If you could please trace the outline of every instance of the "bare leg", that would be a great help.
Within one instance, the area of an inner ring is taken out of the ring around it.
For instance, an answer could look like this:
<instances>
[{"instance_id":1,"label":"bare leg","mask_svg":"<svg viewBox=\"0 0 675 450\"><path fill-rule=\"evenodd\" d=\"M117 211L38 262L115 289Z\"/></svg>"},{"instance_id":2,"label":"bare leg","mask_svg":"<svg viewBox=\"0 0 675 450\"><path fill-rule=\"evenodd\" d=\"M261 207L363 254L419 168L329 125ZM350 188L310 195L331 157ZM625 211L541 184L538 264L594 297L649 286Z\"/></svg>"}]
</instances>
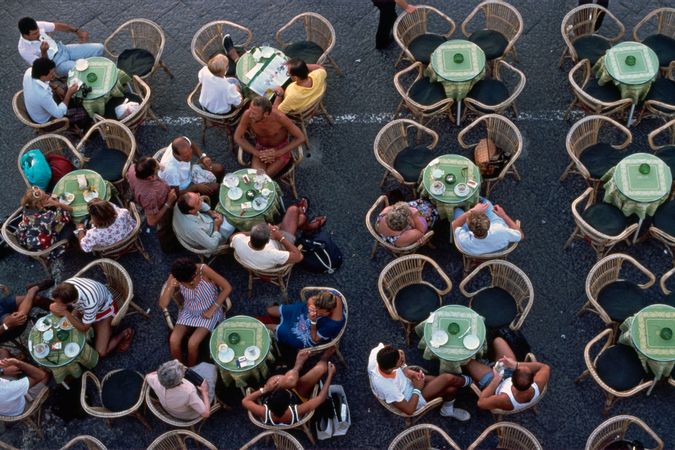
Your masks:
<instances>
[{"instance_id":1,"label":"bare leg","mask_svg":"<svg viewBox=\"0 0 675 450\"><path fill-rule=\"evenodd\" d=\"M225 173L225 169L223 165L219 163L212 163L211 170L211 171L216 177L217 181L222 181L222 179Z\"/></svg>"},{"instance_id":2,"label":"bare leg","mask_svg":"<svg viewBox=\"0 0 675 450\"><path fill-rule=\"evenodd\" d=\"M201 343L211 332L206 328L198 327L193 333L190 337L188 341L188 367L191 367L197 364L198 360L199 352L199 347Z\"/></svg>"},{"instance_id":3,"label":"bare leg","mask_svg":"<svg viewBox=\"0 0 675 450\"><path fill-rule=\"evenodd\" d=\"M272 177L276 176L288 163L289 162L284 159L276 159L275 161L265 167L266 174Z\"/></svg>"},{"instance_id":4,"label":"bare leg","mask_svg":"<svg viewBox=\"0 0 675 450\"><path fill-rule=\"evenodd\" d=\"M314 387L327 372L328 368L328 362L330 358L335 352L335 348L333 347L326 350L322 355L319 362L311 369L301 377L298 380L296 386L296 390L298 394L305 398L311 397Z\"/></svg>"},{"instance_id":5,"label":"bare leg","mask_svg":"<svg viewBox=\"0 0 675 450\"><path fill-rule=\"evenodd\" d=\"M257 156L252 156L251 163L251 168L256 169L260 169L264 171L269 175L271 176L271 174L267 173L267 165L260 160Z\"/></svg>"},{"instance_id":6,"label":"bare leg","mask_svg":"<svg viewBox=\"0 0 675 450\"><path fill-rule=\"evenodd\" d=\"M490 367L475 360L472 360L465 366L469 374L476 383L480 381L487 373L492 372L492 370Z\"/></svg>"},{"instance_id":7,"label":"bare leg","mask_svg":"<svg viewBox=\"0 0 675 450\"><path fill-rule=\"evenodd\" d=\"M267 314L273 318L277 319L281 317L280 311L280 307L276 305L275 306L271 306L267 307Z\"/></svg>"},{"instance_id":8,"label":"bare leg","mask_svg":"<svg viewBox=\"0 0 675 450\"><path fill-rule=\"evenodd\" d=\"M119 343L123 337L121 333L113 337L112 336L112 317L109 317L101 321L93 323L93 327L95 332L95 348L99 355L102 358L108 355Z\"/></svg>"},{"instance_id":9,"label":"bare leg","mask_svg":"<svg viewBox=\"0 0 675 450\"><path fill-rule=\"evenodd\" d=\"M507 342L501 337L496 337L493 342L493 346L495 355L495 361L497 361L503 357L508 357L517 360L517 359L514 353Z\"/></svg>"},{"instance_id":10,"label":"bare leg","mask_svg":"<svg viewBox=\"0 0 675 450\"><path fill-rule=\"evenodd\" d=\"M182 353L182 342L187 333L188 329L185 325L176 325L175 326L170 336L169 342L170 348L170 353L173 358L180 361L184 361Z\"/></svg>"},{"instance_id":11,"label":"bare leg","mask_svg":"<svg viewBox=\"0 0 675 450\"><path fill-rule=\"evenodd\" d=\"M228 51L227 52L228 56L235 62L238 61L239 57L238 53L237 52L234 48L232 48Z\"/></svg>"},{"instance_id":12,"label":"bare leg","mask_svg":"<svg viewBox=\"0 0 675 450\"><path fill-rule=\"evenodd\" d=\"M279 226L282 230L287 232L293 235L297 232L298 227L305 223L306 219L305 215L298 206L294 205L289 206Z\"/></svg>"},{"instance_id":13,"label":"bare leg","mask_svg":"<svg viewBox=\"0 0 675 450\"><path fill-rule=\"evenodd\" d=\"M438 397L442 397L446 401L454 400L458 389L464 386L465 380L461 377L451 374L446 373L435 377L425 377L428 378L422 391L424 397L427 401L432 400Z\"/></svg>"}]
</instances>

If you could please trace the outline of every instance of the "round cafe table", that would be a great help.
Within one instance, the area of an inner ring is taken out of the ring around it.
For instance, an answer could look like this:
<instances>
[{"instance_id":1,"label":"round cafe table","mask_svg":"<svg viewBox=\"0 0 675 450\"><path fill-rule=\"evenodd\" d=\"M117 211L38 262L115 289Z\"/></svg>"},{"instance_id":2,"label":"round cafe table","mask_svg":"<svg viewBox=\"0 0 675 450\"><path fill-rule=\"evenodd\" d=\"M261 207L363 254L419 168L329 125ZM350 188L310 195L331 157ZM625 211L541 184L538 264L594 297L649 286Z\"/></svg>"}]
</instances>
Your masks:
<instances>
[{"instance_id":1,"label":"round cafe table","mask_svg":"<svg viewBox=\"0 0 675 450\"><path fill-rule=\"evenodd\" d=\"M452 220L454 208L460 207L466 209L476 204L479 200L481 177L479 168L469 159L461 155L447 154L438 157L431 161L421 173L418 188L421 196L429 198L436 206L440 217L448 220ZM445 190L441 193L432 192L431 185L435 180L432 175L434 169L439 169L444 173L439 180L444 184ZM461 196L455 193L455 188L458 184L473 180L478 185L468 189L467 194ZM445 176L453 174L456 180L451 184L446 181Z\"/></svg>"},{"instance_id":2,"label":"round cafe table","mask_svg":"<svg viewBox=\"0 0 675 450\"><path fill-rule=\"evenodd\" d=\"M92 118L96 114L103 116L105 112L105 104L112 97L124 97L124 86L132 79L123 71L118 69L115 63L109 59L104 57L91 57L86 59L88 65L86 69L81 72L74 68L68 73L68 86L70 86L75 79L81 82L92 88L86 97L82 97L82 93L78 91L75 96L82 99L82 106Z\"/></svg>"},{"instance_id":3,"label":"round cafe table","mask_svg":"<svg viewBox=\"0 0 675 450\"><path fill-rule=\"evenodd\" d=\"M258 95L270 97L273 95L273 88L277 86L282 86L290 80L285 63L288 59L285 54L281 51L272 47L264 46L253 48L241 55L236 64L236 76L243 85L251 91Z\"/></svg>"},{"instance_id":4,"label":"round cafe table","mask_svg":"<svg viewBox=\"0 0 675 450\"><path fill-rule=\"evenodd\" d=\"M87 202L84 198L84 191L80 190L77 178L80 175L84 175L87 181L88 186L95 186L100 198L108 201L112 195L109 186L100 174L92 170L86 169L79 169L68 173L61 178L55 185L52 191L53 194L59 197L66 193L74 194L75 198L69 205L73 210L71 216L75 222L80 222L88 215Z\"/></svg>"},{"instance_id":5,"label":"round cafe table","mask_svg":"<svg viewBox=\"0 0 675 450\"><path fill-rule=\"evenodd\" d=\"M431 55L430 63L424 74L433 81L440 82L444 88L446 97L454 99L457 105L457 125L460 125L461 109L461 100L465 98L473 86L485 76L486 57L482 49L472 42L464 40L449 40L437 47Z\"/></svg>"},{"instance_id":6,"label":"round cafe table","mask_svg":"<svg viewBox=\"0 0 675 450\"><path fill-rule=\"evenodd\" d=\"M221 184L219 194L219 202L215 210L224 215L231 224L240 230L249 231L257 223L265 222L271 223L274 217L280 210L281 192L277 183L266 174L258 175L256 169L241 169L231 174L237 177L238 182L237 187L243 191L240 198L233 200L228 196L230 189L225 184ZM260 190L256 189L255 180L257 176L265 177ZM259 200L249 200L245 194L249 191L254 191L256 196ZM267 197L262 196L261 191L267 188L270 192ZM245 183L244 174L250 182ZM266 203L258 203L264 200Z\"/></svg>"},{"instance_id":7,"label":"round cafe table","mask_svg":"<svg viewBox=\"0 0 675 450\"><path fill-rule=\"evenodd\" d=\"M603 85L609 81L613 82L619 90L622 98L630 98L633 103L630 110L627 126L631 125L636 104L643 100L649 91L659 71L659 60L655 52L647 46L638 42L629 41L620 43L607 50L606 54L597 61L593 69L598 79L598 84Z\"/></svg>"}]
</instances>

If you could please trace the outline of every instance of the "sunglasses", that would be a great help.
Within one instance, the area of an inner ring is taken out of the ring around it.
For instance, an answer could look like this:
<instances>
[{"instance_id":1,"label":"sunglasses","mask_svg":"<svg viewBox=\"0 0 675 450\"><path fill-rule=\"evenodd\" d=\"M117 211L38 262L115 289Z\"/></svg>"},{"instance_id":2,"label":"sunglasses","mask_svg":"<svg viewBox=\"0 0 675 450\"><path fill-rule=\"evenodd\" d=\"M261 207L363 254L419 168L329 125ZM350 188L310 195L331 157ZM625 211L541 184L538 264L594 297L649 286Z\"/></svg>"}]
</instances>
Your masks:
<instances>
[{"instance_id":1,"label":"sunglasses","mask_svg":"<svg viewBox=\"0 0 675 450\"><path fill-rule=\"evenodd\" d=\"M38 199L39 199L42 197L42 193L40 188L37 186L32 186L31 188L32 190L32 194L33 198Z\"/></svg>"}]
</instances>

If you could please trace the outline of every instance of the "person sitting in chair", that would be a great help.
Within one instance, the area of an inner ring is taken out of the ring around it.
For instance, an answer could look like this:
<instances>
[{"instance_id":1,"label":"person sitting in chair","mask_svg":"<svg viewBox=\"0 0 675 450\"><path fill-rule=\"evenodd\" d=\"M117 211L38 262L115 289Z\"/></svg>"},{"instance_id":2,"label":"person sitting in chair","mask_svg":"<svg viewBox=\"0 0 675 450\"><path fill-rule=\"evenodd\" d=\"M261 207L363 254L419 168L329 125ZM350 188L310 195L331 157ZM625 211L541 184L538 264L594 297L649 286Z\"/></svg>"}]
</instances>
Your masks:
<instances>
[{"instance_id":1,"label":"person sitting in chair","mask_svg":"<svg viewBox=\"0 0 675 450\"><path fill-rule=\"evenodd\" d=\"M211 158L196 145L191 142L189 138L182 136L174 139L164 152L160 161L159 177L171 187L176 189L180 192L189 191L211 196L217 195L219 187L217 180L221 179L224 174L224 167L220 164L212 162ZM198 157L198 164L192 164L193 157Z\"/></svg>"},{"instance_id":2,"label":"person sitting in chair","mask_svg":"<svg viewBox=\"0 0 675 450\"><path fill-rule=\"evenodd\" d=\"M87 205L88 210L92 227L87 230L83 223L77 224L77 236L80 242L80 247L84 252L91 253L95 247L102 247L114 245L126 239L133 231L136 226L136 220L127 209L118 207L110 202L97 198L90 201Z\"/></svg>"},{"instance_id":3,"label":"person sitting in chair","mask_svg":"<svg viewBox=\"0 0 675 450\"><path fill-rule=\"evenodd\" d=\"M302 60L298 58L291 58L286 63L292 83L284 90L280 85L274 88L276 96L273 106L285 114L292 114L301 112L316 102L325 93L327 72L320 64L307 64Z\"/></svg>"},{"instance_id":4,"label":"person sitting in chair","mask_svg":"<svg viewBox=\"0 0 675 450\"><path fill-rule=\"evenodd\" d=\"M26 286L26 295L8 295L0 298L0 343L2 343L18 338L24 331L28 322L28 316L33 306L37 306L48 312L51 301L47 298L38 295L39 291L47 289L54 284L54 279L48 279Z\"/></svg>"},{"instance_id":5,"label":"person sitting in chair","mask_svg":"<svg viewBox=\"0 0 675 450\"><path fill-rule=\"evenodd\" d=\"M209 60L208 64L199 71L198 76L199 81L202 85L199 100L200 105L206 110L214 114L228 114L234 108L239 107L242 101L241 89L237 78L226 77L229 64L228 59L225 55L217 54Z\"/></svg>"},{"instance_id":6,"label":"person sitting in chair","mask_svg":"<svg viewBox=\"0 0 675 450\"><path fill-rule=\"evenodd\" d=\"M506 248L510 243L522 241L524 237L519 220L514 221L499 205L493 205L489 200L482 198L480 202L465 213L461 208L456 208L454 212L454 219L451 225L455 241L465 253L472 255L480 255L497 252Z\"/></svg>"},{"instance_id":7,"label":"person sitting in chair","mask_svg":"<svg viewBox=\"0 0 675 450\"><path fill-rule=\"evenodd\" d=\"M211 253L215 253L219 245L224 244L235 230L234 226L230 224L222 214L212 210L208 204L204 202L199 194L194 192L184 192L179 198L173 213L173 227L177 235L190 246L208 250Z\"/></svg>"},{"instance_id":8,"label":"person sitting in chair","mask_svg":"<svg viewBox=\"0 0 675 450\"><path fill-rule=\"evenodd\" d=\"M28 403L33 401L47 386L50 376L49 372L25 362L15 358L5 349L0 348L0 416L9 416L14 417L19 416L24 413L29 406Z\"/></svg>"}]
</instances>

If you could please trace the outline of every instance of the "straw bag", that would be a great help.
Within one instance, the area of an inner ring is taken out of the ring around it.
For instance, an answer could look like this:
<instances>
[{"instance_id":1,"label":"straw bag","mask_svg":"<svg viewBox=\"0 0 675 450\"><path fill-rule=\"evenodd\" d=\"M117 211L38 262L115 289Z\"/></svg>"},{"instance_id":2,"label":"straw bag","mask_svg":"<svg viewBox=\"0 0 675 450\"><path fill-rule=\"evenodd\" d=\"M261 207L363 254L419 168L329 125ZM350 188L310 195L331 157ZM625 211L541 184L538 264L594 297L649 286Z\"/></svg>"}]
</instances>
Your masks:
<instances>
[{"instance_id":1,"label":"straw bag","mask_svg":"<svg viewBox=\"0 0 675 450\"><path fill-rule=\"evenodd\" d=\"M474 160L480 171L482 177L492 177L499 173L499 172L505 163L504 156L491 139L481 139L474 150Z\"/></svg>"}]
</instances>

